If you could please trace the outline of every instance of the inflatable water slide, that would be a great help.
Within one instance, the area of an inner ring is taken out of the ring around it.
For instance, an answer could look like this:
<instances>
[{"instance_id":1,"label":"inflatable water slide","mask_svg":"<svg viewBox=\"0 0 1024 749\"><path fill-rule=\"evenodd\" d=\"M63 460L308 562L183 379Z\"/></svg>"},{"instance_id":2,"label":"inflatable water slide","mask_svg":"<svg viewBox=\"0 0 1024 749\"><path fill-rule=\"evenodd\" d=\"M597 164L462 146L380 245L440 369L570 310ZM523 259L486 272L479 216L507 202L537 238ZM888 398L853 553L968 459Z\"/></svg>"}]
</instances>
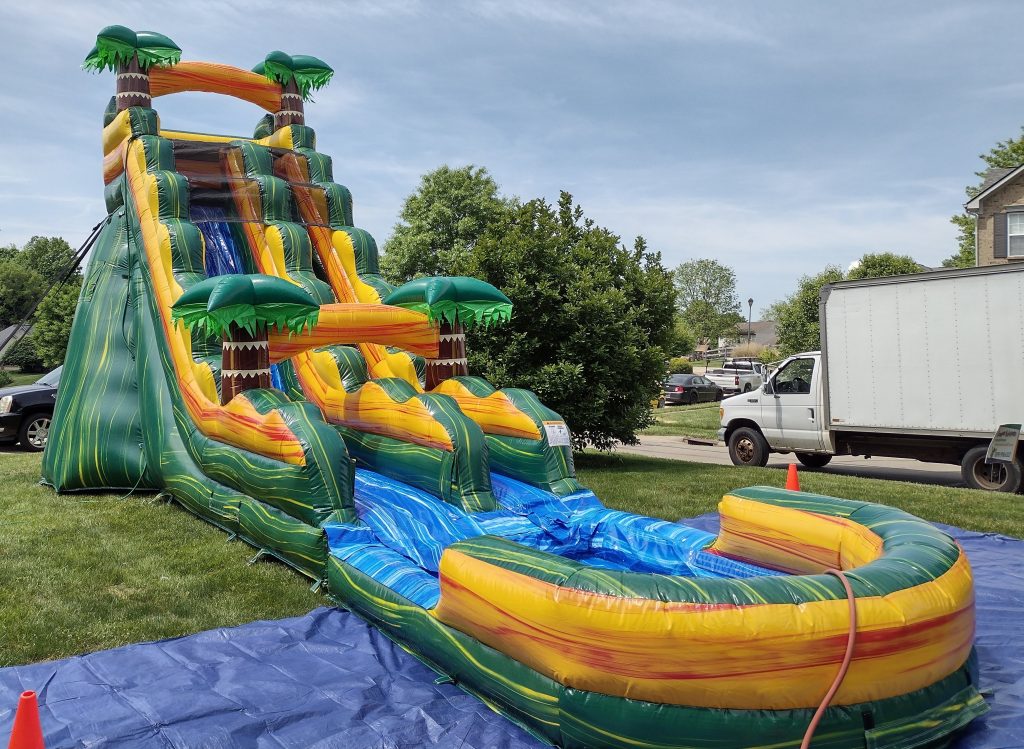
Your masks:
<instances>
[{"instance_id":1,"label":"inflatable water slide","mask_svg":"<svg viewBox=\"0 0 1024 749\"><path fill-rule=\"evenodd\" d=\"M761 487L736 490L722 499L720 534L608 509L575 478L569 429L527 390L497 389L466 371L465 331L472 326L505 324L514 310L499 289L470 278L427 278L393 288L379 275L374 238L354 225L351 193L334 179L344 167L319 151L303 106L334 72L318 58L273 52L250 71L219 64L180 61L181 50L165 36L114 26L102 30L85 66L117 73L117 91L104 114L103 163L107 217L87 268L44 462L44 480L58 490L157 490L199 516L324 585L334 601L370 621L426 662L551 744L567 747L796 747L812 725L815 747L910 747L934 745L987 709L977 690L972 575L967 559L955 541L925 522L885 506ZM153 108L153 98L196 90L243 99L266 111L250 138L168 129Z\"/></svg>"}]
</instances>

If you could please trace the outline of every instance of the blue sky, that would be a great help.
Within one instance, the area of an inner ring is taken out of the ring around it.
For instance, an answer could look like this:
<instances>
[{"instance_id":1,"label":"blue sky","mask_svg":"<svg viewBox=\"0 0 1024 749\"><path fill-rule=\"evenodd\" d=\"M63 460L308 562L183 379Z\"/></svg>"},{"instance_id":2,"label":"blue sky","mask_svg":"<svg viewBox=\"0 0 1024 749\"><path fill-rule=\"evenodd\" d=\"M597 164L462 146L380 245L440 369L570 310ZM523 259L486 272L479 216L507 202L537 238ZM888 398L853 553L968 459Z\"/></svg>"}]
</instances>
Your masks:
<instances>
[{"instance_id":1,"label":"blue sky","mask_svg":"<svg viewBox=\"0 0 1024 749\"><path fill-rule=\"evenodd\" d=\"M934 266L954 250L955 233L947 218L963 203L963 188L981 166L978 154L1018 132L1024 121L1024 81L1015 29L1020 6L1009 2L722 2L482 0L478 2L344 1L27 2L18 0L0 8L0 26L8 30L0 54L6 81L0 92L4 136L0 141L0 243L21 243L34 234L61 234L76 246L103 214L100 141L101 114L114 85L112 74L88 75L78 67L100 27L114 23L166 33L182 47L185 57L251 67L272 49L319 56L336 68L335 80L307 106L307 122L317 130L319 149L334 156L336 178L354 191L357 222L384 244L404 199L425 172L445 163L485 165L507 194L556 199L560 188L573 192L588 214L626 239L642 233L670 266L696 257L714 257L736 268L740 298L754 297L756 311L793 290L796 278L831 263L846 265L867 251L895 250ZM182 94L155 101L165 127L248 135L262 112L249 104L203 94Z\"/></svg>"}]
</instances>

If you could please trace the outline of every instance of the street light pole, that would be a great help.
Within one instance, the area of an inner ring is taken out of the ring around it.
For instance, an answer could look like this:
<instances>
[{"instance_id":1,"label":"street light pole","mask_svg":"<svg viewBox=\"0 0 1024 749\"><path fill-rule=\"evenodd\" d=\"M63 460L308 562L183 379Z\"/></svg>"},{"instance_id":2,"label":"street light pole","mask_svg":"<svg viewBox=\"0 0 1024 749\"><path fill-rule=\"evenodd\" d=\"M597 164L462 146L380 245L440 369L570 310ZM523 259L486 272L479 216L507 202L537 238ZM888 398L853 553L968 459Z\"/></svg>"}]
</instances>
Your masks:
<instances>
[{"instance_id":1,"label":"street light pole","mask_svg":"<svg viewBox=\"0 0 1024 749\"><path fill-rule=\"evenodd\" d=\"M753 299L748 297L748 322L747 341L748 347L751 341L751 331L752 309Z\"/></svg>"}]
</instances>

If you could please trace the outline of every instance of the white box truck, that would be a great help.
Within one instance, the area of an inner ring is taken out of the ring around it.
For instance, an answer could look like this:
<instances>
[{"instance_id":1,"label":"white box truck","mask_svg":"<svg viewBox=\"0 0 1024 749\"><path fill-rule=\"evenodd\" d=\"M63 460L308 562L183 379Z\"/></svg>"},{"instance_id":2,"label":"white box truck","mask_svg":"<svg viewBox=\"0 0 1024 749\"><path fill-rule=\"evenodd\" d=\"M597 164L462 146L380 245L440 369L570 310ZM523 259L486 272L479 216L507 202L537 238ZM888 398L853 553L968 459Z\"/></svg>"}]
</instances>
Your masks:
<instances>
[{"instance_id":1,"label":"white box truck","mask_svg":"<svg viewBox=\"0 0 1024 749\"><path fill-rule=\"evenodd\" d=\"M835 455L887 456L961 465L965 483L974 488L1012 492L1022 489L1022 449L1013 463L986 463L986 451L999 425L1024 423L1024 263L841 282L822 288L820 306L821 351L797 354L783 361L761 388L722 401L720 438L726 442L735 465L765 465L771 452L794 453L805 466L822 467Z\"/></svg>"}]
</instances>

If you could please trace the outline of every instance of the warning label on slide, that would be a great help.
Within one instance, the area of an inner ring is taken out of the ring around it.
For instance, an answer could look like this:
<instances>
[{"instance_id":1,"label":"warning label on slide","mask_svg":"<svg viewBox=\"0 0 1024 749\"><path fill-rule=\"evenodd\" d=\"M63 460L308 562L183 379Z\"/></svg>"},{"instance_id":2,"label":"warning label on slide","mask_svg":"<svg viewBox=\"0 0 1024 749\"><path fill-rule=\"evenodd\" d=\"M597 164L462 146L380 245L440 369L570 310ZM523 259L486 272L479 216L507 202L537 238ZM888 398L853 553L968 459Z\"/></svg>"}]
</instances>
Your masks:
<instances>
[{"instance_id":1,"label":"warning label on slide","mask_svg":"<svg viewBox=\"0 0 1024 749\"><path fill-rule=\"evenodd\" d=\"M570 431L564 422L560 421L544 421L543 423L548 443L551 447L564 446L570 446Z\"/></svg>"}]
</instances>

